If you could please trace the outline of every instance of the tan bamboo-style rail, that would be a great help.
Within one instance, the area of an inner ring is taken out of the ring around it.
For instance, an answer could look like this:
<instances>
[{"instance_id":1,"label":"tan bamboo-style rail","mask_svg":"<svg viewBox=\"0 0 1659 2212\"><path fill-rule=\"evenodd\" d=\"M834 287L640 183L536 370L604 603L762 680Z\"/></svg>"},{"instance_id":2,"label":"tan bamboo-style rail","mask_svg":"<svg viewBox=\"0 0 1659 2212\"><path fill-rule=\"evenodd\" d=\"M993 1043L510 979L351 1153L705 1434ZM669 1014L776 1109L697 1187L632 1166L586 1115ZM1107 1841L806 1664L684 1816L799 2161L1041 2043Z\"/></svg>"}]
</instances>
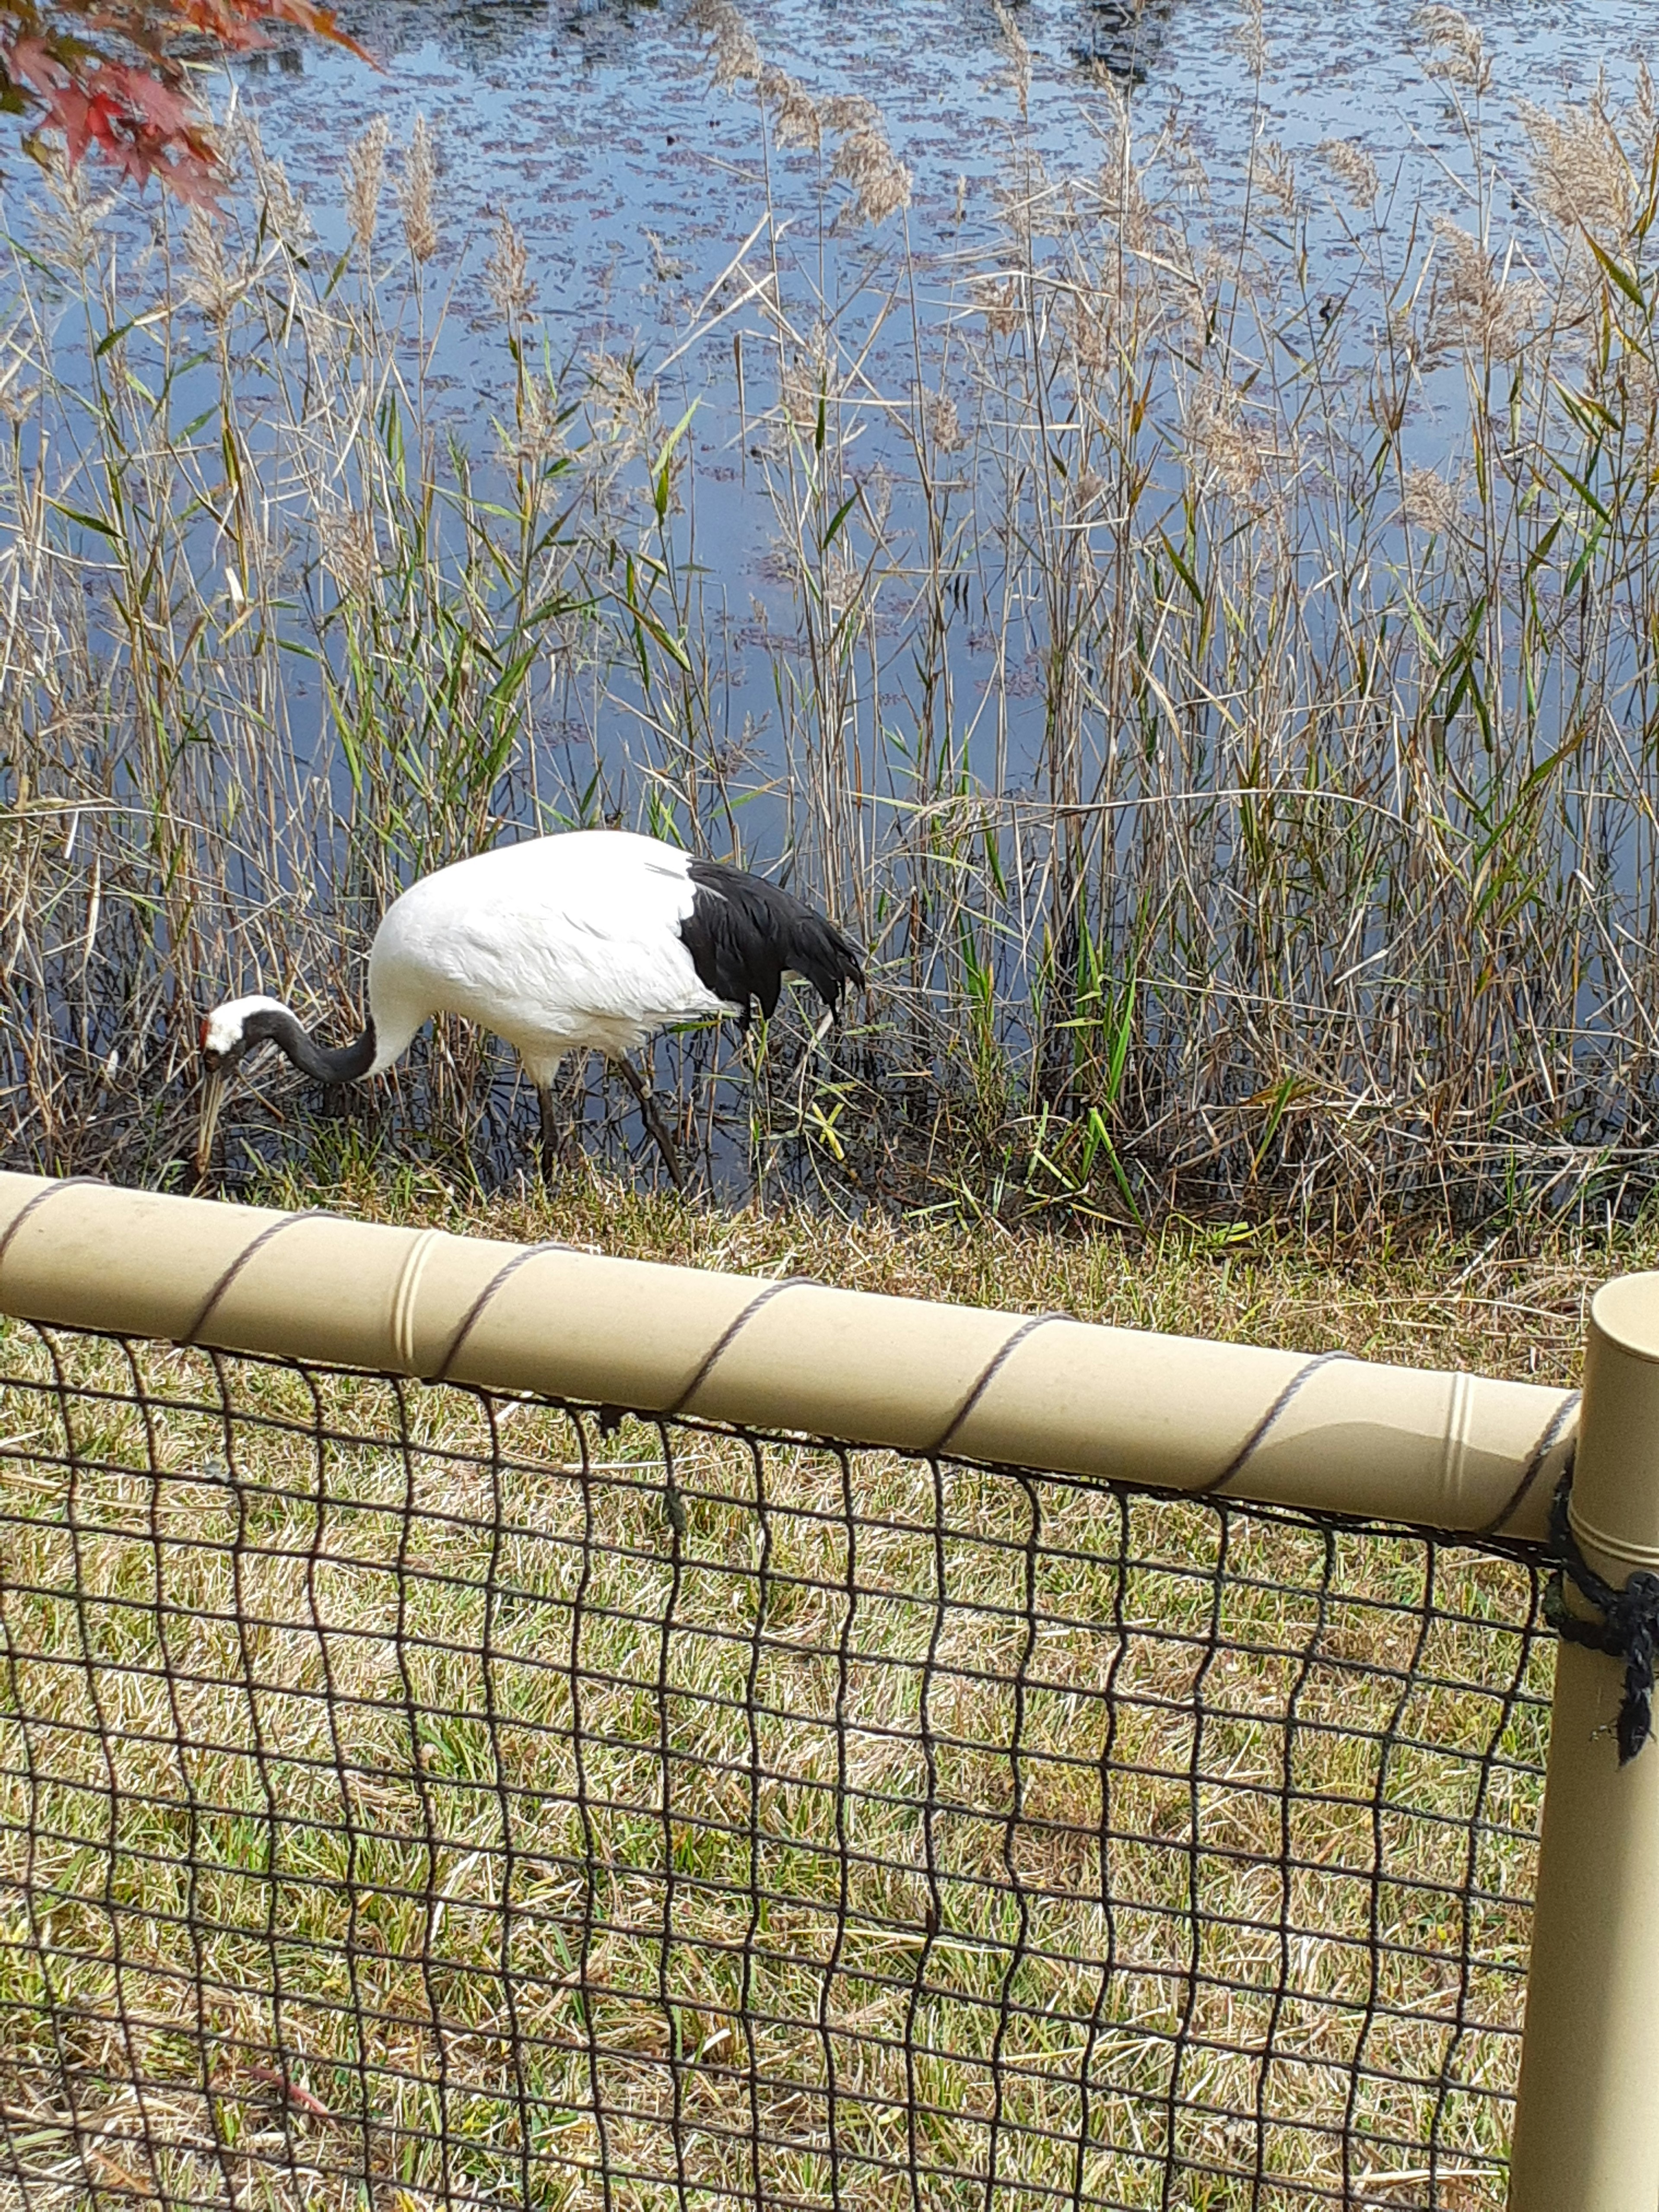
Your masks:
<instances>
[{"instance_id":1,"label":"tan bamboo-style rail","mask_svg":"<svg viewBox=\"0 0 1659 2212\"><path fill-rule=\"evenodd\" d=\"M523 1247L308 1213L289 1214L86 1183L0 1173L0 1311L28 1319L713 1419L1146 1486L1537 1540L1546 1535L1550 1496L1572 1447L1577 1401L1571 1394L1531 1385L1098 1327L1055 1315L1026 1316L613 1259L556 1246Z\"/></svg>"}]
</instances>

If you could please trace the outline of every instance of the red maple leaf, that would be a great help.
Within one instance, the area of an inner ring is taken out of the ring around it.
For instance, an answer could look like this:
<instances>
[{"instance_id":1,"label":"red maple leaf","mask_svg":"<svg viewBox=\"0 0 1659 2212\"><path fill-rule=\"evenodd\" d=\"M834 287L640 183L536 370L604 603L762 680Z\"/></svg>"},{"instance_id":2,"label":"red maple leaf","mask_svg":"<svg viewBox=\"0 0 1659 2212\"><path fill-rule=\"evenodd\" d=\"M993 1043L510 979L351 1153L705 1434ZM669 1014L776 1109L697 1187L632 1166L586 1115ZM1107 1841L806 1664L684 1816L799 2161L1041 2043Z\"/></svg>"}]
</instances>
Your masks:
<instances>
[{"instance_id":1,"label":"red maple leaf","mask_svg":"<svg viewBox=\"0 0 1659 2212\"><path fill-rule=\"evenodd\" d=\"M191 88L179 42L206 36L225 51L240 51L265 43L265 25L288 23L368 58L337 25L331 10L309 0L0 0L0 111L27 118L29 144L43 131L57 134L72 166L94 149L142 187L152 175L185 199L209 204L217 198L218 161L207 117Z\"/></svg>"}]
</instances>

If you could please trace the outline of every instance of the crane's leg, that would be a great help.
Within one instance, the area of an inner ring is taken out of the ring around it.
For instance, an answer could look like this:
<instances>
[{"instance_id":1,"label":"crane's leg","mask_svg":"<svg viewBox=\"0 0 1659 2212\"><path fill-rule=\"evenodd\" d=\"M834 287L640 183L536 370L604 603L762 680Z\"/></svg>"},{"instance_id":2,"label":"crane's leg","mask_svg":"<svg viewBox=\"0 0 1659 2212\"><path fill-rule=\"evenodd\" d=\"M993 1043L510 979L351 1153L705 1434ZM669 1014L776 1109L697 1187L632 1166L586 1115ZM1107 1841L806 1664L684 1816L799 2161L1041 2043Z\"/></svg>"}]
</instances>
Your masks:
<instances>
[{"instance_id":1,"label":"crane's leg","mask_svg":"<svg viewBox=\"0 0 1659 2212\"><path fill-rule=\"evenodd\" d=\"M550 1184L558 1180L562 1170L580 1170L583 1158L580 1130L582 1098L580 1091L574 1116L569 1095L572 1086L567 1084L562 1104L556 1097L560 1072L568 1055L558 1054L521 1063L536 1091L538 1109L540 1164L544 1180ZM586 1066L586 1054L577 1054L575 1072L579 1077Z\"/></svg>"},{"instance_id":2,"label":"crane's leg","mask_svg":"<svg viewBox=\"0 0 1659 2212\"><path fill-rule=\"evenodd\" d=\"M686 1186L672 1142L647 1085L625 1057L619 1056L615 1062L640 1106L643 1120L661 1156L677 1190L683 1192Z\"/></svg>"},{"instance_id":3,"label":"crane's leg","mask_svg":"<svg viewBox=\"0 0 1659 2212\"><path fill-rule=\"evenodd\" d=\"M555 1180L560 1162L562 1135L550 1085L538 1083L536 1088L539 1113L540 1152L543 1177L550 1183Z\"/></svg>"}]
</instances>

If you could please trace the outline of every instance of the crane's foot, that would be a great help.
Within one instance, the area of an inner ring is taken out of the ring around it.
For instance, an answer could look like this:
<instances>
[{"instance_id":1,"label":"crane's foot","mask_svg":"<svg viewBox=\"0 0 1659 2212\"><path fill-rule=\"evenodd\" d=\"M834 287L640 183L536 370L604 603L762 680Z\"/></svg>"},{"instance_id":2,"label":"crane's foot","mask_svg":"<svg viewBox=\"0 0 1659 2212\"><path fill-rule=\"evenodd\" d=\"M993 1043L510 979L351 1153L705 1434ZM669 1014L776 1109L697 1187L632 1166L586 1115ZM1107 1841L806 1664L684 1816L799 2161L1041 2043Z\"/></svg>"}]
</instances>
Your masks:
<instances>
[{"instance_id":1,"label":"crane's foot","mask_svg":"<svg viewBox=\"0 0 1659 2212\"><path fill-rule=\"evenodd\" d=\"M635 1097L645 1123L660 1154L677 1191L684 1192L685 1186L676 1149L650 1091L645 1081L625 1057L619 1057L615 1063Z\"/></svg>"}]
</instances>

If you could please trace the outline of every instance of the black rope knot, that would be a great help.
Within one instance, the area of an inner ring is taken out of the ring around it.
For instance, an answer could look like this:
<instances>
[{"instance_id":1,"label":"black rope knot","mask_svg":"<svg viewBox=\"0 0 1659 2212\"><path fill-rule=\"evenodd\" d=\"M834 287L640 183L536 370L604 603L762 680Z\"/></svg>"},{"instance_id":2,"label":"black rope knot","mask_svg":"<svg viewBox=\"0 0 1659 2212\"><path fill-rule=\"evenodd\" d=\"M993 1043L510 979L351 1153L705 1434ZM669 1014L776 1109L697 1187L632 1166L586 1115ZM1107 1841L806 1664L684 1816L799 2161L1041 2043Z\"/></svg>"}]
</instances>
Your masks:
<instances>
[{"instance_id":1,"label":"black rope knot","mask_svg":"<svg viewBox=\"0 0 1659 2212\"><path fill-rule=\"evenodd\" d=\"M1571 1478L1571 1463L1559 1483L1552 1506L1551 1538L1557 1565L1545 1594L1545 1617L1562 1638L1624 1662L1625 1684L1616 1728L1620 1766L1639 1753L1651 1733L1656 1644L1659 1644L1659 1574L1638 1570L1620 1590L1604 1581L1587 1563L1571 1528L1568 1510ZM1571 1611L1565 1604L1564 1579L1570 1579L1581 1595L1603 1617L1598 1621L1587 1620Z\"/></svg>"}]
</instances>

